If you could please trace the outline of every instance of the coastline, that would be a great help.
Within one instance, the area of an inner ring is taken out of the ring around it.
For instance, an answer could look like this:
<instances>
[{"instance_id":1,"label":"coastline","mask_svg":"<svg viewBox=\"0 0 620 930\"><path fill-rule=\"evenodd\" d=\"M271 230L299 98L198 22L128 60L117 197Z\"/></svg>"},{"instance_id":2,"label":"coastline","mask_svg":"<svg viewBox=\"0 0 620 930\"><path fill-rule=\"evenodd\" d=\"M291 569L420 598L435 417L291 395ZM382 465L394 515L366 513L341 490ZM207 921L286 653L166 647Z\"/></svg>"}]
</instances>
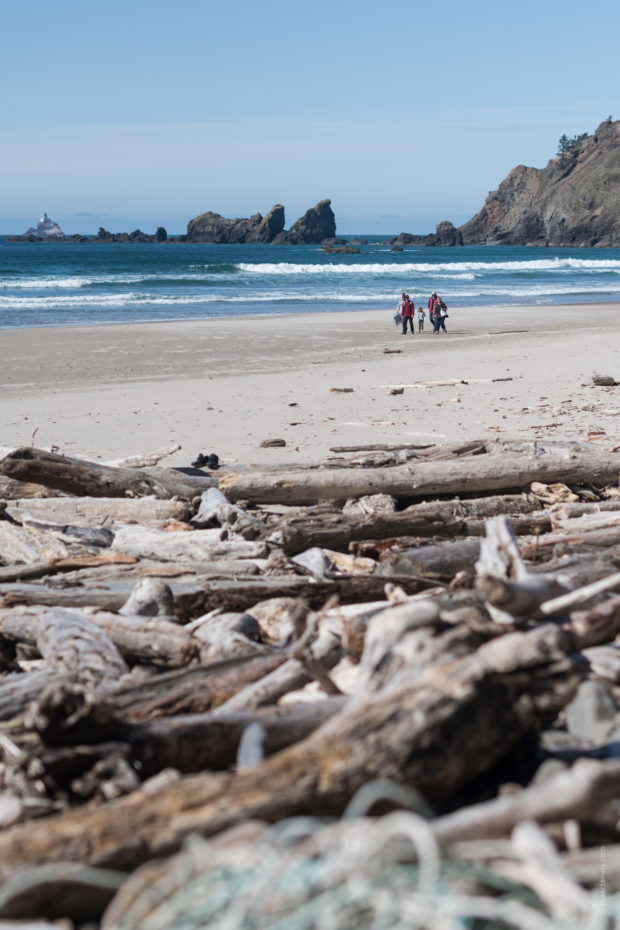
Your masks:
<instances>
[{"instance_id":1,"label":"coastline","mask_svg":"<svg viewBox=\"0 0 620 930\"><path fill-rule=\"evenodd\" d=\"M592 374L610 374L620 381L620 302L602 304L450 309L447 335L402 336L392 321L393 309L163 322L2 330L0 345L0 444L7 446L32 444L104 460L149 451L178 442L183 448L164 462L185 466L199 453L216 452L225 463L267 463L319 461L329 455L330 446L372 443L431 443L492 436L510 439L587 439L604 448L620 443L620 388L592 387ZM286 447L260 448L261 440L283 438ZM404 394L390 395L392 387L404 387ZM439 379L458 383L430 386Z\"/></svg>"}]
</instances>

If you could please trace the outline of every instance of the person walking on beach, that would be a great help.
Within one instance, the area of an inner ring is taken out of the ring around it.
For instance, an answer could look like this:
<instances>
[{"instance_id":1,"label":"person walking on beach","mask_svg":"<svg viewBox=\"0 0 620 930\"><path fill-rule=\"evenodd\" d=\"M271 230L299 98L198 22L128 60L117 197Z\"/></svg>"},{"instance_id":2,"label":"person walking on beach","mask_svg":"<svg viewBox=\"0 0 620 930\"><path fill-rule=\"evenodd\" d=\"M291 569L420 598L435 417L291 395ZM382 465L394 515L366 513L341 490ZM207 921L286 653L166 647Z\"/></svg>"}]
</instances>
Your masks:
<instances>
[{"instance_id":1,"label":"person walking on beach","mask_svg":"<svg viewBox=\"0 0 620 930\"><path fill-rule=\"evenodd\" d=\"M436 317L438 324L438 332L440 328L444 333L448 333L445 326L445 320L448 316L447 305L440 299L438 304L436 306Z\"/></svg>"},{"instance_id":2,"label":"person walking on beach","mask_svg":"<svg viewBox=\"0 0 620 930\"><path fill-rule=\"evenodd\" d=\"M420 306L417 311L418 321L418 333L422 333L424 330L424 321L426 317L426 314L422 306Z\"/></svg>"},{"instance_id":3,"label":"person walking on beach","mask_svg":"<svg viewBox=\"0 0 620 930\"><path fill-rule=\"evenodd\" d=\"M415 305L410 299L408 294L404 294L404 299L400 299L403 305L401 312L402 318L402 334L407 334L407 326L409 323L410 330L413 335L414 331L414 317Z\"/></svg>"},{"instance_id":4,"label":"person walking on beach","mask_svg":"<svg viewBox=\"0 0 620 930\"><path fill-rule=\"evenodd\" d=\"M428 302L429 318L433 326L434 333L437 334L439 330L439 325L436 316L436 310L439 299L437 293L433 292Z\"/></svg>"}]
</instances>

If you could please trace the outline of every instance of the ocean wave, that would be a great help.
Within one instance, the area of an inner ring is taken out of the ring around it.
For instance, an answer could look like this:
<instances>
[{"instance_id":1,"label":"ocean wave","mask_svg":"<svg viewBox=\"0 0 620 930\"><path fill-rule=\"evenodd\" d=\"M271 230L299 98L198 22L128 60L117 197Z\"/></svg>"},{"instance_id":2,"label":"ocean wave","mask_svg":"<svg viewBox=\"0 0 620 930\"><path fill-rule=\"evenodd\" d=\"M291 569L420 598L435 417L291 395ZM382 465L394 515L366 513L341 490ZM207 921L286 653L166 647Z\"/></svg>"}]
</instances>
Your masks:
<instances>
[{"instance_id":1,"label":"ocean wave","mask_svg":"<svg viewBox=\"0 0 620 930\"><path fill-rule=\"evenodd\" d=\"M516 261L482 262L478 261L429 263L430 262L376 263L337 263L331 262L307 264L285 263L238 263L239 270L254 275L281 275L362 274L403 276L407 274L433 274L443 272L451 273L474 272L551 272L568 270L573 271L620 271L620 260L603 259L553 258Z\"/></svg>"},{"instance_id":2,"label":"ocean wave","mask_svg":"<svg viewBox=\"0 0 620 930\"><path fill-rule=\"evenodd\" d=\"M113 309L152 306L208 306L213 304L254 306L267 304L280 305L306 305L310 310L313 304L354 304L358 305L384 303L388 306L394 305L397 298L393 291L371 291L362 287L357 291L338 291L329 289L316 292L292 289L286 291L270 290L251 294L212 292L201 294L174 294L166 295L137 291L108 294L17 296L0 295L0 311L28 312L38 310L83 309L86 314L91 308ZM534 283L519 285L505 283L494 285L477 281L472 286L459 286L458 282L440 289L446 302L463 299L469 303L476 299L483 299L486 304L496 299L517 298L522 300L559 297L618 297L620 290L619 286L597 282L575 284L570 282ZM426 303L427 293L411 285L408 289L416 303Z\"/></svg>"},{"instance_id":3,"label":"ocean wave","mask_svg":"<svg viewBox=\"0 0 620 930\"><path fill-rule=\"evenodd\" d=\"M221 274L214 275L202 273L193 273L182 270L177 273L173 272L163 273L151 272L137 273L107 274L84 276L47 276L20 278L8 278L0 279L0 290L77 290L96 287L103 288L127 284L132 285L149 284L156 285L160 284L181 286L185 284L192 285L206 281L212 278L221 278Z\"/></svg>"}]
</instances>

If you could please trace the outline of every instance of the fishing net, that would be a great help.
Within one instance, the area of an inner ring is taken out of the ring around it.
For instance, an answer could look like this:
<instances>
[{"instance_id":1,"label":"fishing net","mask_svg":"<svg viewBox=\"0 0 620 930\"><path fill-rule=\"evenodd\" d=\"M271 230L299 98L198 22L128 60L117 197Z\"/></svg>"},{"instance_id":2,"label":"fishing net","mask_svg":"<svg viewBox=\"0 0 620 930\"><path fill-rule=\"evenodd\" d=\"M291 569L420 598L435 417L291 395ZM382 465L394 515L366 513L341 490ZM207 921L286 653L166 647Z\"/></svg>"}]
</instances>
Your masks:
<instances>
[{"instance_id":1,"label":"fishing net","mask_svg":"<svg viewBox=\"0 0 620 930\"><path fill-rule=\"evenodd\" d=\"M358 817L330 823L311 818L296 818L265 829L253 840L233 839L223 844L193 838L181 853L164 862L152 863L138 870L125 884L104 915L102 930L316 930L484 930L511 928L526 930L603 930L620 927L620 900L610 894L603 902L599 892L587 892L564 876L571 893L552 895L543 900L526 884L509 880L484 863L443 861L428 824L417 814L399 811L380 818Z\"/></svg>"}]
</instances>

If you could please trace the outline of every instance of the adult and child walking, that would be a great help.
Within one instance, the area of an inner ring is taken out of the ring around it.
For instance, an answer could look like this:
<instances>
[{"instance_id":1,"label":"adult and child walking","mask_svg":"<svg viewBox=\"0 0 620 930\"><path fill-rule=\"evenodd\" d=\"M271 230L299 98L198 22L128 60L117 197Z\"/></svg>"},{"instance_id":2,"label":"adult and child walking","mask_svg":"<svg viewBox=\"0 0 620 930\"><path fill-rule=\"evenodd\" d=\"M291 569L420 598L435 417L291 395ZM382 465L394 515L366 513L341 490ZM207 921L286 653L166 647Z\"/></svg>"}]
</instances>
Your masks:
<instances>
[{"instance_id":1,"label":"adult and child walking","mask_svg":"<svg viewBox=\"0 0 620 930\"><path fill-rule=\"evenodd\" d=\"M402 292L398 305L395 320L402 323L402 334L406 334L409 328L412 334L415 332L414 321L417 315L418 327L418 333L424 332L424 322L427 315L423 307L419 306L416 312L415 303L406 292ZM447 334L445 321L448 316L448 311L445 303L434 291L428 301L428 317L433 327L434 335L442 331Z\"/></svg>"}]
</instances>

